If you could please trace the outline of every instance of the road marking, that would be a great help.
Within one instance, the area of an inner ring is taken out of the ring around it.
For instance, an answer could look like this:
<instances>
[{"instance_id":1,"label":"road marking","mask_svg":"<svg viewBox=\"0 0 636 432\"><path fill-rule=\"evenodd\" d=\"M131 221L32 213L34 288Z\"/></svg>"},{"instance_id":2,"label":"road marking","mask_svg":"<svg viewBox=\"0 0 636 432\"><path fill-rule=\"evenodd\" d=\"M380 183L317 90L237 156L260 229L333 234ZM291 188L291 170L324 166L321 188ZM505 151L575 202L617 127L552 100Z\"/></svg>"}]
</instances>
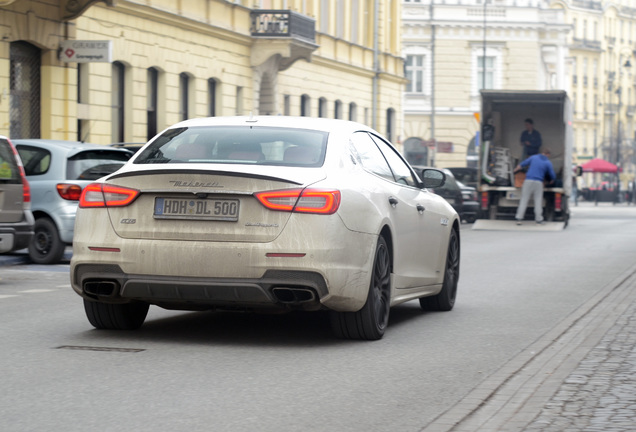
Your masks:
<instances>
[{"instance_id":1,"label":"road marking","mask_svg":"<svg viewBox=\"0 0 636 432\"><path fill-rule=\"evenodd\" d=\"M55 291L52 289L33 289L29 290L19 291L19 293L41 293Z\"/></svg>"},{"instance_id":2,"label":"road marking","mask_svg":"<svg viewBox=\"0 0 636 432\"><path fill-rule=\"evenodd\" d=\"M13 297L17 297L17 295L0 295L0 299L3 299Z\"/></svg>"},{"instance_id":3,"label":"road marking","mask_svg":"<svg viewBox=\"0 0 636 432\"><path fill-rule=\"evenodd\" d=\"M67 288L71 288L71 285L69 284L65 284L67 285L59 285L55 287L57 288L61 288L65 289Z\"/></svg>"},{"instance_id":4,"label":"road marking","mask_svg":"<svg viewBox=\"0 0 636 432\"><path fill-rule=\"evenodd\" d=\"M107 347L85 346L80 346L64 345L56 348L57 349L79 350L86 351L91 351L114 352L136 353L145 351L145 349L129 348Z\"/></svg>"}]
</instances>

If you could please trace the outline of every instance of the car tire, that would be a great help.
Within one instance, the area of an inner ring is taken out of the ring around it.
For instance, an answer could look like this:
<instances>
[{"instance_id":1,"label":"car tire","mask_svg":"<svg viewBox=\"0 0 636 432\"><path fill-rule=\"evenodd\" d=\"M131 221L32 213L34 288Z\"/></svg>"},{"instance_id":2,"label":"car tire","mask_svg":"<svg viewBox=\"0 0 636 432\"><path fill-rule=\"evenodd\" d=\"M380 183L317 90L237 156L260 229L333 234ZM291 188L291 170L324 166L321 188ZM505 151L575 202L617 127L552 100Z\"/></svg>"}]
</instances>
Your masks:
<instances>
[{"instance_id":1,"label":"car tire","mask_svg":"<svg viewBox=\"0 0 636 432\"><path fill-rule=\"evenodd\" d=\"M54 264L60 262L64 254L66 245L61 240L55 223L50 219L46 217L37 218L34 225L34 233L28 247L29 256L32 261L38 264Z\"/></svg>"},{"instance_id":2,"label":"car tire","mask_svg":"<svg viewBox=\"0 0 636 432\"><path fill-rule=\"evenodd\" d=\"M437 295L425 297L419 299L420 305L423 310L444 311L449 311L453 309L456 300L457 288L459 277L460 251L459 239L455 229L451 229L443 282L442 289Z\"/></svg>"},{"instance_id":3,"label":"car tire","mask_svg":"<svg viewBox=\"0 0 636 432\"><path fill-rule=\"evenodd\" d=\"M331 325L336 336L344 339L377 340L382 338L388 324L391 296L391 263L389 251L386 241L383 237L379 237L375 252L370 285L365 305L358 312L331 312Z\"/></svg>"},{"instance_id":4,"label":"car tire","mask_svg":"<svg viewBox=\"0 0 636 432\"><path fill-rule=\"evenodd\" d=\"M131 330L138 329L144 322L149 309L149 304L142 302L134 302L119 304L114 304L91 301L84 299L84 308L89 321L96 329L123 330Z\"/></svg>"}]
</instances>

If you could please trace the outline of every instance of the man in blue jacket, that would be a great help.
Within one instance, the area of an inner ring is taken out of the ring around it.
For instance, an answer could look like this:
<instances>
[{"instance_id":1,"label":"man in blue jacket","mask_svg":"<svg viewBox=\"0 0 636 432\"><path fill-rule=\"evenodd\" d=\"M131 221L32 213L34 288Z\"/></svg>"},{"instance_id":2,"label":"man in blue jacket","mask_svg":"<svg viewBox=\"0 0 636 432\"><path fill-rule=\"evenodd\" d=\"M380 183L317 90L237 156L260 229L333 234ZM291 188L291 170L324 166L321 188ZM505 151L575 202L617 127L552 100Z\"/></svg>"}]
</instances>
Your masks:
<instances>
[{"instance_id":1,"label":"man in blue jacket","mask_svg":"<svg viewBox=\"0 0 636 432\"><path fill-rule=\"evenodd\" d=\"M550 154L550 150L545 149L540 153L529 157L523 161L515 168L515 172L521 171L523 168L527 168L526 177L522 186L521 197L518 209L516 215L517 225L521 225L521 222L524 218L526 209L531 196L534 200L534 208L535 220L537 224L543 224L543 196L544 182L551 183L556 179L556 176L552 164L549 159Z\"/></svg>"}]
</instances>

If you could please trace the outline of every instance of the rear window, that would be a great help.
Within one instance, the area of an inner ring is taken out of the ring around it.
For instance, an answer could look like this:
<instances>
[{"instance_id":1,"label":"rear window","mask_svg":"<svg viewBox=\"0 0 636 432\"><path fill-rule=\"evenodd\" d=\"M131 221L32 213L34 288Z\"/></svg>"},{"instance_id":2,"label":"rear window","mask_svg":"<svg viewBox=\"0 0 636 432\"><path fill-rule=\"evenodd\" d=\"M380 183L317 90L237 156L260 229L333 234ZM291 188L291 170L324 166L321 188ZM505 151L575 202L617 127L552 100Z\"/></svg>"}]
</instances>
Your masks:
<instances>
[{"instance_id":1,"label":"rear window","mask_svg":"<svg viewBox=\"0 0 636 432\"><path fill-rule=\"evenodd\" d=\"M72 180L95 180L110 174L118 170L131 157L131 153L123 152L95 150L84 151L77 154L68 159L67 168L67 179Z\"/></svg>"},{"instance_id":2,"label":"rear window","mask_svg":"<svg viewBox=\"0 0 636 432\"><path fill-rule=\"evenodd\" d=\"M18 165L12 147L6 139L0 139L0 183L9 184L17 184L21 183L21 179Z\"/></svg>"},{"instance_id":3,"label":"rear window","mask_svg":"<svg viewBox=\"0 0 636 432\"><path fill-rule=\"evenodd\" d=\"M328 133L314 130L248 126L219 126L217 127L199 127L171 129L165 132L140 153L134 164L175 163L257 164L268 165L317 167L323 164Z\"/></svg>"},{"instance_id":4,"label":"rear window","mask_svg":"<svg viewBox=\"0 0 636 432\"><path fill-rule=\"evenodd\" d=\"M51 161L51 154L48 150L36 147L22 145L18 145L18 150L27 176L39 175L44 174L48 171Z\"/></svg>"}]
</instances>

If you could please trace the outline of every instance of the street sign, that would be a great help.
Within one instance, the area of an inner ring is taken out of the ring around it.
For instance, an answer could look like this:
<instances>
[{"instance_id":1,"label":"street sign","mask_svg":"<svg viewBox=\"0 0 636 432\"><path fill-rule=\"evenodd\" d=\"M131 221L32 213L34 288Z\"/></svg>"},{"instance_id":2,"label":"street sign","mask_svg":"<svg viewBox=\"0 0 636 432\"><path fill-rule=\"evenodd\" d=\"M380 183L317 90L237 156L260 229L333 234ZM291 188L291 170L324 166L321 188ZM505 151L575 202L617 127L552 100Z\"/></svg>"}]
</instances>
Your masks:
<instances>
[{"instance_id":1,"label":"street sign","mask_svg":"<svg viewBox=\"0 0 636 432\"><path fill-rule=\"evenodd\" d=\"M60 60L64 62L75 62L79 63L100 62L104 62L108 63L112 62L112 41L80 40L65 40L60 45Z\"/></svg>"}]
</instances>

